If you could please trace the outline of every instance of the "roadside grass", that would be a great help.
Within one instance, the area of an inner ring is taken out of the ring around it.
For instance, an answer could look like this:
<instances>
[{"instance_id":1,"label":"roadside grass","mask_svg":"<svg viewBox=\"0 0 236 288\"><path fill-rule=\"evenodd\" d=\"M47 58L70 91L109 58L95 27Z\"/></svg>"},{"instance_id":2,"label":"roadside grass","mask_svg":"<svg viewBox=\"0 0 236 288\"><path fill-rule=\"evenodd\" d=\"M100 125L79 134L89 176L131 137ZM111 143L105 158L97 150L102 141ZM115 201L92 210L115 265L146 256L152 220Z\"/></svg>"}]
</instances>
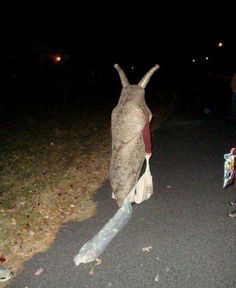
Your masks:
<instances>
[{"instance_id":1,"label":"roadside grass","mask_svg":"<svg viewBox=\"0 0 236 288\"><path fill-rule=\"evenodd\" d=\"M69 220L83 220L95 213L95 204L91 199L92 195L108 176L110 146L109 127L109 111L96 111L90 119L85 112L79 112L73 109L51 115L45 115L38 117L22 117L7 125L7 129L1 128L0 183L0 254L7 260L6 265L14 271L19 269L22 263L34 254L47 248L54 238L61 224Z\"/></svg>"}]
</instances>

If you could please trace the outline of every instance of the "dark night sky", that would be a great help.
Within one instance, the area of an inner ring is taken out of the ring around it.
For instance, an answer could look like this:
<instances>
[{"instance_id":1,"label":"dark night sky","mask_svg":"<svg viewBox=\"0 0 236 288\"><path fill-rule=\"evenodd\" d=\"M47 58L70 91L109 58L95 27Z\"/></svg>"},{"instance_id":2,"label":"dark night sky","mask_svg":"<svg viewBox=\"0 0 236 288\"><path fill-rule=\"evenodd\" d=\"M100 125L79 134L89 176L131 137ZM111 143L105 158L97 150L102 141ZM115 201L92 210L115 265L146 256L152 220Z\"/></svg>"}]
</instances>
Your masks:
<instances>
[{"instance_id":1,"label":"dark night sky","mask_svg":"<svg viewBox=\"0 0 236 288\"><path fill-rule=\"evenodd\" d=\"M128 3L132 8L127 7L127 3L112 1L103 5L100 1L95 3L85 2L80 7L80 3L57 3L53 8L38 2L33 2L30 8L28 2L25 8L21 2L19 9L14 5L7 11L2 10L0 17L0 34L1 40L0 51L2 56L0 68L0 73L4 75L0 79L6 102L17 106L25 103L36 102L46 103L63 102L65 93L72 99L85 98L89 95L97 95L97 88L100 84L100 95L106 95L109 99L112 90L119 91L120 85L113 64L119 63L132 83L136 83L150 67L157 63L161 65L156 82L152 81L147 89L162 89L184 91L179 93L188 95L190 86L198 81L194 74L200 66L204 67L204 77L206 77L206 71L216 67L222 74L226 74L226 70L230 67L230 75L236 66L236 59L235 55L236 47L235 19L232 7L225 7L224 2L218 6L207 7L198 1L183 5L165 2L166 8L161 7L160 1L154 4L143 2ZM69 55L70 61L62 61L62 65L49 64L52 66L41 65L42 55L51 55L59 52L62 56ZM217 48L217 41L225 42L222 50ZM200 59L197 65L192 63L193 58ZM209 61L201 60L209 56Z\"/></svg>"},{"instance_id":2,"label":"dark night sky","mask_svg":"<svg viewBox=\"0 0 236 288\"><path fill-rule=\"evenodd\" d=\"M124 70L133 77L134 81L142 76L145 71L157 63L161 65L160 71L165 71L162 75L167 79L165 83L175 82L175 75L179 74L179 81L186 78L186 67L192 64L192 58L204 59L207 55L210 63L212 59L216 59L224 69L230 67L231 71L236 68L236 43L235 18L231 16L231 6L224 10L224 5L207 8L199 3L190 3L190 7L174 7L172 3L167 3L167 9L161 9L158 3L153 7L145 3L136 3L136 8L128 9L124 3L112 1L108 7L102 7L100 1L95 7L93 3L88 2L86 7L73 7L68 4L61 5L59 11L50 9L46 6L33 4L35 7L31 10L27 7L24 14L20 13L6 13L0 17L1 53L6 60L5 65L1 65L1 74L10 69L9 60L16 59L20 65L16 78L18 82L22 82L22 92L30 82L32 87L36 87L38 79L36 58L43 54L60 53L70 55L77 61L72 64L82 71L74 75L83 75L85 70L93 69L95 66L104 71L104 79L107 79L107 75L115 76L113 64L118 62ZM217 41L222 41L225 45L220 51L217 47ZM138 67L135 73L129 71L132 65ZM34 88L28 90L30 100ZM48 82L50 86L54 81L50 78ZM15 73L7 71L11 77ZM45 76L42 72L39 79ZM74 83L78 83L78 79L74 79ZM182 69L183 74L178 73ZM17 95L14 90L12 94Z\"/></svg>"},{"instance_id":3,"label":"dark night sky","mask_svg":"<svg viewBox=\"0 0 236 288\"><path fill-rule=\"evenodd\" d=\"M124 62L156 62L175 61L179 62L197 55L210 53L215 48L216 42L222 40L226 46L231 47L235 46L234 19L230 17L229 11L223 12L222 8L215 11L210 9L206 10L205 6L195 7L184 7L183 11L177 12L174 7L167 12L163 13L157 6L154 11L151 7L142 11L142 8L132 11L122 10L126 7L111 7L110 11L103 10L102 14L94 8L76 9L76 13L65 12L46 14L38 13L33 16L20 17L16 17L11 16L1 19L3 46L9 49L27 51L31 49L56 49L60 48L79 55L84 62L115 62L119 61Z\"/></svg>"}]
</instances>

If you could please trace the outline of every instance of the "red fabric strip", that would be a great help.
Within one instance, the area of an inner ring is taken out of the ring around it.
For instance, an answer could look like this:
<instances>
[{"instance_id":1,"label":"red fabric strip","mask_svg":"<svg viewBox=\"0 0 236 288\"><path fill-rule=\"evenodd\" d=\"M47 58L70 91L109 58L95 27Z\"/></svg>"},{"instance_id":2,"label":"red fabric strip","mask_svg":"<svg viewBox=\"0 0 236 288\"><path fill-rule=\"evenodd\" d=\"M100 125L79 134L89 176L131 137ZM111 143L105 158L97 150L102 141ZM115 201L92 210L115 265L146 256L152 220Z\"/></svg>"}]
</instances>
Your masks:
<instances>
[{"instance_id":1,"label":"red fabric strip","mask_svg":"<svg viewBox=\"0 0 236 288\"><path fill-rule=\"evenodd\" d=\"M143 132L143 136L145 147L146 154L147 153L149 154L152 153L152 149L151 136L150 124L149 121L147 121L144 128Z\"/></svg>"}]
</instances>

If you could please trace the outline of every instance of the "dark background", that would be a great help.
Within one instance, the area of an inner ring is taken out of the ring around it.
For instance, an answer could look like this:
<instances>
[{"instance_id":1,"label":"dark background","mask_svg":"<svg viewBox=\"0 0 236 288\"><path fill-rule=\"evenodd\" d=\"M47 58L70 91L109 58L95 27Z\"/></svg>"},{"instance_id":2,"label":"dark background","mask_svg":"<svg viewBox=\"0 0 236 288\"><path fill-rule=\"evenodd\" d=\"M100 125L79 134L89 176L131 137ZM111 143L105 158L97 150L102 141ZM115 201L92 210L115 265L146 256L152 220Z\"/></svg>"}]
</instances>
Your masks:
<instances>
[{"instance_id":1,"label":"dark background","mask_svg":"<svg viewBox=\"0 0 236 288\"><path fill-rule=\"evenodd\" d=\"M63 105L77 105L81 107L115 103L120 92L121 85L113 65L118 62L127 75L131 83L137 83L144 74L156 63L160 64L160 69L155 74L147 87L149 98L153 102L172 98L176 99L178 110L183 112L195 110L203 111L207 107L213 114L227 114L230 106L230 78L236 71L236 37L234 19L230 14L232 9L224 6L207 8L203 5L179 8L168 2L169 7L162 11L158 5L151 7L146 3L142 3L129 11L124 3L111 3L109 7L88 3L86 8L78 6L74 9L68 5L60 5L60 12L47 9L47 5L39 11L39 3L32 10L24 14L15 12L2 15L0 20L1 36L1 107L1 111L16 110L28 107L32 109L40 107L53 107ZM223 42L223 47L217 47L219 42ZM57 56L61 56L61 61L56 62Z\"/></svg>"}]
</instances>

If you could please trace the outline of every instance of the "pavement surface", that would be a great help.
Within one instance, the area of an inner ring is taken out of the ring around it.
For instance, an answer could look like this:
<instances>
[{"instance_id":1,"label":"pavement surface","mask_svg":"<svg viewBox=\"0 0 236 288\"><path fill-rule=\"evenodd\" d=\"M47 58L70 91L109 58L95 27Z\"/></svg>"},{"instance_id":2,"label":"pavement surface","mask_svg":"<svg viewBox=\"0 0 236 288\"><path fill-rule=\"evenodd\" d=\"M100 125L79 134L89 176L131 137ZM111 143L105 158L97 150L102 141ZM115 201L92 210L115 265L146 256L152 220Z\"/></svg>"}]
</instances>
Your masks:
<instances>
[{"instance_id":1,"label":"pavement surface","mask_svg":"<svg viewBox=\"0 0 236 288\"><path fill-rule=\"evenodd\" d=\"M95 199L97 203L97 216L80 223L68 223L61 227L56 239L46 252L37 254L25 264L21 272L9 281L7 288L87 288L105 287L122 288L144 288L148 287L177 288L231 288L236 287L236 219L228 218L227 213L233 210L227 203L236 199L236 187L232 186L222 190L223 180L224 154L229 152L232 146L236 146L236 124L228 120L172 117L159 129L153 133L154 152L150 162L154 185L154 195L147 201L139 205L134 205L131 219L119 234L113 239L100 257L101 264L96 263L82 264L76 267L73 261L74 257L85 242L98 232L103 225L112 217L117 210L116 204L111 198L111 191L109 182L104 183L97 193ZM144 247L150 247L144 251Z\"/></svg>"}]
</instances>

